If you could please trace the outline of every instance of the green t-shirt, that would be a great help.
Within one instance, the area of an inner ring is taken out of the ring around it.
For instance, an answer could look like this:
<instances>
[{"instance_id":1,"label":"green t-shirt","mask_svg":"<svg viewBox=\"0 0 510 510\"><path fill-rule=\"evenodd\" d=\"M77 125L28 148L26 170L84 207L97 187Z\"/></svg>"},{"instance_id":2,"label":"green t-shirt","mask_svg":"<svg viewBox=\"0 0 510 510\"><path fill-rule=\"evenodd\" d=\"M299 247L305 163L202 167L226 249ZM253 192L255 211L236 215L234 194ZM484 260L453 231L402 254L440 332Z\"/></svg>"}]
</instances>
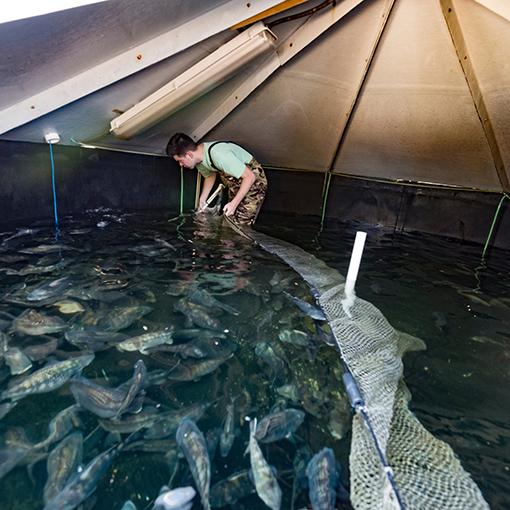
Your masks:
<instances>
[{"instance_id":1,"label":"green t-shirt","mask_svg":"<svg viewBox=\"0 0 510 510\"><path fill-rule=\"evenodd\" d=\"M211 154L214 164L217 168L234 177L239 179L243 173L247 165L254 157L241 147L231 142L222 142L214 145L211 150ZM201 173L204 178L209 177L212 173L217 171L211 162L209 156L209 147L213 142L204 142L204 160L196 165L197 170Z\"/></svg>"}]
</instances>

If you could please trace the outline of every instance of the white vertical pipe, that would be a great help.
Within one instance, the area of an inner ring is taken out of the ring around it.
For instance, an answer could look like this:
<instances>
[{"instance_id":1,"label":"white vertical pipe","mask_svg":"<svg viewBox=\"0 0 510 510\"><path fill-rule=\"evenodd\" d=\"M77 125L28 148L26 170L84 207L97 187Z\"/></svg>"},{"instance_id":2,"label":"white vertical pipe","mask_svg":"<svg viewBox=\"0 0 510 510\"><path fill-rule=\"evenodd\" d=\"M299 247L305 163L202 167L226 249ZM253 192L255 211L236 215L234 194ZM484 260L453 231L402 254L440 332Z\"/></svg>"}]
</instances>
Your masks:
<instances>
[{"instance_id":1,"label":"white vertical pipe","mask_svg":"<svg viewBox=\"0 0 510 510\"><path fill-rule=\"evenodd\" d=\"M362 231L357 231L355 241L351 257L346 280L345 285L345 298L342 302L342 306L346 314L351 318L350 309L354 303L355 297L354 287L358 274L367 233Z\"/></svg>"}]
</instances>

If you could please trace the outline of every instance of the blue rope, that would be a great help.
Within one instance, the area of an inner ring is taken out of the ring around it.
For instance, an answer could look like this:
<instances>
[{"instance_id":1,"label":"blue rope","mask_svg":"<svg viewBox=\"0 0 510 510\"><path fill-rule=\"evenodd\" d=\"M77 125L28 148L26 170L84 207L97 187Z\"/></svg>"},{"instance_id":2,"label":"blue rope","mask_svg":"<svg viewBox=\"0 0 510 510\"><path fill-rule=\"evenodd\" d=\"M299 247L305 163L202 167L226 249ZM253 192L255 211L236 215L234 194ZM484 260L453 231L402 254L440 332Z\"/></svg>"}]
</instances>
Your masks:
<instances>
[{"instance_id":1,"label":"blue rope","mask_svg":"<svg viewBox=\"0 0 510 510\"><path fill-rule=\"evenodd\" d=\"M58 224L57 206L56 199L55 175L54 161L52 149L52 144L53 143L49 142L51 162L52 168L52 176L53 194L54 204L55 226L56 231L55 238L55 242L58 243L58 237L60 232ZM61 256L61 261L60 266L63 266L61 250L59 250L60 258Z\"/></svg>"},{"instance_id":2,"label":"blue rope","mask_svg":"<svg viewBox=\"0 0 510 510\"><path fill-rule=\"evenodd\" d=\"M58 232L58 226L57 206L56 199L55 176L54 160L53 158L52 145L52 144L53 143L49 142L52 171L53 196L54 201L54 205L55 225Z\"/></svg>"}]
</instances>

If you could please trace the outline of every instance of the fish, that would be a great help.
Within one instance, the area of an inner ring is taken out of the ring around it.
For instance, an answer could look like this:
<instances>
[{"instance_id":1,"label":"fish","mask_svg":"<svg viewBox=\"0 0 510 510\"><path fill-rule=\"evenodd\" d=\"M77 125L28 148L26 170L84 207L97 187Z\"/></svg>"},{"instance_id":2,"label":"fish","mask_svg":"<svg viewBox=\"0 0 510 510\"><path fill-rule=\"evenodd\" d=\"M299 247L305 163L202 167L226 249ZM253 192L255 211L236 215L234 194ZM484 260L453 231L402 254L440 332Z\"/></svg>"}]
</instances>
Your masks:
<instances>
[{"instance_id":1,"label":"fish","mask_svg":"<svg viewBox=\"0 0 510 510\"><path fill-rule=\"evenodd\" d=\"M82 432L76 431L63 439L51 452L47 460L47 471L48 475L43 492L43 500L45 505L49 504L64 488L67 482L72 475L76 473L82 461L83 453L83 437Z\"/></svg>"},{"instance_id":2,"label":"fish","mask_svg":"<svg viewBox=\"0 0 510 510\"><path fill-rule=\"evenodd\" d=\"M166 254L168 251L166 247L152 244L141 244L143 245L133 246L128 248L128 250L147 257L155 257Z\"/></svg>"},{"instance_id":3,"label":"fish","mask_svg":"<svg viewBox=\"0 0 510 510\"><path fill-rule=\"evenodd\" d=\"M250 476L250 470L246 469L235 473L227 478L213 485L210 490L210 503L212 508L218 508L235 504L239 500L255 492L255 488L252 480Z\"/></svg>"},{"instance_id":4,"label":"fish","mask_svg":"<svg viewBox=\"0 0 510 510\"><path fill-rule=\"evenodd\" d=\"M331 434L335 439L340 440L345 438L349 429L350 422L348 419L350 410L346 409L343 415L340 410L336 406L331 412L329 418L328 425L328 429Z\"/></svg>"},{"instance_id":5,"label":"fish","mask_svg":"<svg viewBox=\"0 0 510 510\"><path fill-rule=\"evenodd\" d=\"M159 413L155 407L148 406L143 408L140 413L129 415L124 415L118 418L99 418L98 422L103 429L112 433L132 433L143 429L147 429L151 427L164 416L164 413Z\"/></svg>"},{"instance_id":6,"label":"fish","mask_svg":"<svg viewBox=\"0 0 510 510\"><path fill-rule=\"evenodd\" d=\"M305 315L310 317L316 320L326 321L327 320L324 314L321 310L306 302L298 298L293 296L285 291L282 292L288 299L292 301L303 311Z\"/></svg>"},{"instance_id":7,"label":"fish","mask_svg":"<svg viewBox=\"0 0 510 510\"><path fill-rule=\"evenodd\" d=\"M273 372L273 379L272 384L274 384L276 380L279 380L286 376L287 372L287 367L285 363L281 358L277 356L272 346L264 342L258 342L255 348L255 353L260 359L266 363L272 368Z\"/></svg>"},{"instance_id":8,"label":"fish","mask_svg":"<svg viewBox=\"0 0 510 510\"><path fill-rule=\"evenodd\" d=\"M64 299L56 302L53 305L59 308L59 312L65 314L71 314L84 312L86 309L84 306L76 301L69 299Z\"/></svg>"},{"instance_id":9,"label":"fish","mask_svg":"<svg viewBox=\"0 0 510 510\"><path fill-rule=\"evenodd\" d=\"M263 327L268 323L270 323L276 311L272 310L267 310L266 312L261 315L257 322L256 330L258 334Z\"/></svg>"},{"instance_id":10,"label":"fish","mask_svg":"<svg viewBox=\"0 0 510 510\"><path fill-rule=\"evenodd\" d=\"M168 454L168 457L172 457L176 453L177 447L177 443L175 438L165 438L167 439L155 440L151 440L149 441L142 439L132 442L125 450L130 450L146 452L151 453L161 453Z\"/></svg>"},{"instance_id":11,"label":"fish","mask_svg":"<svg viewBox=\"0 0 510 510\"><path fill-rule=\"evenodd\" d=\"M194 421L187 417L181 420L176 433L176 437L179 447L186 458L191 472L201 498L202 504L206 510L210 510L209 496L211 473L211 468L210 461L204 436L197 426Z\"/></svg>"},{"instance_id":12,"label":"fish","mask_svg":"<svg viewBox=\"0 0 510 510\"><path fill-rule=\"evenodd\" d=\"M17 375L22 374L32 368L32 363L28 356L25 355L20 349L16 347L12 347L5 350L3 355L5 362L10 368L11 375Z\"/></svg>"},{"instance_id":13,"label":"fish","mask_svg":"<svg viewBox=\"0 0 510 510\"><path fill-rule=\"evenodd\" d=\"M164 344L172 344L173 342L171 330L163 330L144 334L139 336L130 338L116 344L117 348L122 351L138 351L142 354L149 354L149 350L150 348Z\"/></svg>"},{"instance_id":14,"label":"fish","mask_svg":"<svg viewBox=\"0 0 510 510\"><path fill-rule=\"evenodd\" d=\"M278 336L281 341L284 342L299 346L308 346L309 342L310 342L308 334L299 330L290 330L286 329L279 332Z\"/></svg>"},{"instance_id":15,"label":"fish","mask_svg":"<svg viewBox=\"0 0 510 510\"><path fill-rule=\"evenodd\" d=\"M83 251L83 250L75 248L70 246L58 244L54 244L48 245L43 244L34 247L26 248L18 250L20 253L29 254L45 254L58 252L66 250Z\"/></svg>"},{"instance_id":16,"label":"fish","mask_svg":"<svg viewBox=\"0 0 510 510\"><path fill-rule=\"evenodd\" d=\"M291 506L291 510L293 510L296 499L299 494L300 484L303 475L306 474L306 469L309 463L313 456L313 453L309 445L304 445L297 449L293 459L293 473L294 475L293 480L292 493Z\"/></svg>"},{"instance_id":17,"label":"fish","mask_svg":"<svg viewBox=\"0 0 510 510\"><path fill-rule=\"evenodd\" d=\"M177 431L182 419L186 417L197 422L202 417L205 412L213 403L207 400L202 400L190 406L175 411L171 411L162 414L158 420L144 433L144 439L151 440L165 438L173 434Z\"/></svg>"},{"instance_id":18,"label":"fish","mask_svg":"<svg viewBox=\"0 0 510 510\"><path fill-rule=\"evenodd\" d=\"M68 294L69 296L77 298L86 301L91 300L95 300L108 303L118 300L126 296L126 293L118 290L103 289L98 286L93 287L86 287L75 289L71 289Z\"/></svg>"},{"instance_id":19,"label":"fish","mask_svg":"<svg viewBox=\"0 0 510 510\"><path fill-rule=\"evenodd\" d=\"M162 352L169 352L180 355L183 359L187 359L188 357L195 358L204 358L205 354L200 348L189 343L190 344L168 345L160 345L147 349L147 353Z\"/></svg>"},{"instance_id":20,"label":"fish","mask_svg":"<svg viewBox=\"0 0 510 510\"><path fill-rule=\"evenodd\" d=\"M195 381L208 374L213 372L229 358L234 354L231 354L227 357L216 358L197 361L188 360L185 362L181 362L169 371L167 375L168 379L179 381Z\"/></svg>"},{"instance_id":21,"label":"fish","mask_svg":"<svg viewBox=\"0 0 510 510\"><path fill-rule=\"evenodd\" d=\"M129 335L116 332L109 332L81 330L67 330L64 335L65 339L74 345L80 348L86 348L90 351L96 352L108 348L112 344L119 343L130 338Z\"/></svg>"},{"instance_id":22,"label":"fish","mask_svg":"<svg viewBox=\"0 0 510 510\"><path fill-rule=\"evenodd\" d=\"M269 284L273 287L279 284L280 284L284 277L283 273L281 271L277 270L276 270L271 279L269 282Z\"/></svg>"},{"instance_id":23,"label":"fish","mask_svg":"<svg viewBox=\"0 0 510 510\"><path fill-rule=\"evenodd\" d=\"M216 359L222 358L227 359L237 350L237 345L225 338L210 336L195 338L187 344L199 349L204 354L203 358Z\"/></svg>"},{"instance_id":24,"label":"fish","mask_svg":"<svg viewBox=\"0 0 510 510\"><path fill-rule=\"evenodd\" d=\"M33 309L27 309L13 321L12 326L13 330L22 333L33 336L37 336L45 334L61 332L69 329L68 324L62 319L58 317L45 316Z\"/></svg>"},{"instance_id":25,"label":"fish","mask_svg":"<svg viewBox=\"0 0 510 510\"><path fill-rule=\"evenodd\" d=\"M153 311L153 308L148 306L130 306L132 307L123 308L116 310L111 313L100 322L100 326L104 331L111 332L115 332L126 328L133 324L137 320Z\"/></svg>"},{"instance_id":26,"label":"fish","mask_svg":"<svg viewBox=\"0 0 510 510\"><path fill-rule=\"evenodd\" d=\"M222 332L207 329L199 328L190 328L184 329L174 330L173 334L173 338L180 341L201 338L216 338L223 339L228 338L226 334Z\"/></svg>"},{"instance_id":27,"label":"fish","mask_svg":"<svg viewBox=\"0 0 510 510\"><path fill-rule=\"evenodd\" d=\"M11 410L18 404L15 402L11 402L13 403L8 403L0 404L0 420Z\"/></svg>"},{"instance_id":28,"label":"fish","mask_svg":"<svg viewBox=\"0 0 510 510\"><path fill-rule=\"evenodd\" d=\"M70 380L76 374L93 361L95 355L91 354L74 358L60 362L50 364L21 379L16 381L1 393L0 400L4 400L8 398L12 401L16 401L28 395L39 393L44 393L52 391L60 387Z\"/></svg>"},{"instance_id":29,"label":"fish","mask_svg":"<svg viewBox=\"0 0 510 510\"><path fill-rule=\"evenodd\" d=\"M49 434L45 440L36 444L32 447L34 450L43 449L55 442L59 441L69 434L74 427L81 426L83 425L77 414L77 410L76 405L72 405L58 413L50 422L48 426Z\"/></svg>"},{"instance_id":30,"label":"fish","mask_svg":"<svg viewBox=\"0 0 510 510\"><path fill-rule=\"evenodd\" d=\"M8 448L0 449L0 479L8 473L26 457L29 451L29 448L23 448L19 447L17 448Z\"/></svg>"},{"instance_id":31,"label":"fish","mask_svg":"<svg viewBox=\"0 0 510 510\"><path fill-rule=\"evenodd\" d=\"M300 396L299 391L295 384L290 383L284 385L277 388L276 389L277 393L282 396L289 399L294 402L299 402L300 400Z\"/></svg>"},{"instance_id":32,"label":"fish","mask_svg":"<svg viewBox=\"0 0 510 510\"><path fill-rule=\"evenodd\" d=\"M127 393L123 390L112 388L106 388L97 384L93 383L86 378L81 376L74 376L71 381L71 391L75 398L76 402L80 407L88 410L102 418L114 418L122 407L127 397ZM130 405L126 410L132 413L136 413L141 410L143 403L144 395L142 394L132 401Z\"/></svg>"},{"instance_id":33,"label":"fish","mask_svg":"<svg viewBox=\"0 0 510 510\"><path fill-rule=\"evenodd\" d=\"M174 296L176 297L182 295L190 286L191 284L192 283L184 280L182 281L178 281L170 283L166 288L165 293L169 295Z\"/></svg>"},{"instance_id":34,"label":"fish","mask_svg":"<svg viewBox=\"0 0 510 510\"><path fill-rule=\"evenodd\" d=\"M59 344L59 340L56 338L50 338L49 342L44 343L40 343L28 346L23 348L23 354L28 357L32 361L38 361L45 358L56 350Z\"/></svg>"},{"instance_id":35,"label":"fish","mask_svg":"<svg viewBox=\"0 0 510 510\"><path fill-rule=\"evenodd\" d=\"M192 285L189 290L189 298L193 301L197 303L201 304L207 307L219 308L231 314L239 316L240 312L234 308L219 301L206 291L198 287L198 285Z\"/></svg>"},{"instance_id":36,"label":"fish","mask_svg":"<svg viewBox=\"0 0 510 510\"><path fill-rule=\"evenodd\" d=\"M235 437L235 427L234 404L235 401L238 396L234 397L231 397L231 403L227 407L227 414L224 421L221 431L220 438L220 453L222 457L226 457L230 451L234 441Z\"/></svg>"},{"instance_id":37,"label":"fish","mask_svg":"<svg viewBox=\"0 0 510 510\"><path fill-rule=\"evenodd\" d=\"M137 433L129 436L117 445L112 447L98 455L94 459L88 463L86 467L69 480L69 481L53 500L45 505L44 510L72 510L90 496L94 491L100 478L108 468L116 455L128 444L135 438Z\"/></svg>"},{"instance_id":38,"label":"fish","mask_svg":"<svg viewBox=\"0 0 510 510\"><path fill-rule=\"evenodd\" d=\"M160 492L160 495L156 498L155 503L156 509L161 510L190 510L193 505L192 499L195 497L196 493L195 489L189 485L185 487L181 487L171 490Z\"/></svg>"},{"instance_id":39,"label":"fish","mask_svg":"<svg viewBox=\"0 0 510 510\"><path fill-rule=\"evenodd\" d=\"M307 467L307 471L309 490L309 496L313 510L334 510L336 501L336 488L338 484L339 476L336 467L336 462L332 448L325 447L318 453L314 455Z\"/></svg>"},{"instance_id":40,"label":"fish","mask_svg":"<svg viewBox=\"0 0 510 510\"><path fill-rule=\"evenodd\" d=\"M8 237L3 240L2 244L6 244L8 241L16 238L22 236L28 235L32 235L40 231L40 229L26 228L17 228L17 232Z\"/></svg>"},{"instance_id":41,"label":"fish","mask_svg":"<svg viewBox=\"0 0 510 510\"><path fill-rule=\"evenodd\" d=\"M174 251L178 250L175 247L168 242L163 239L156 237L155 236L154 241L155 241L163 246L172 250Z\"/></svg>"},{"instance_id":42,"label":"fish","mask_svg":"<svg viewBox=\"0 0 510 510\"><path fill-rule=\"evenodd\" d=\"M219 426L208 430L205 436L206 444L209 456L210 459L214 459L216 455L217 447L219 443L222 430Z\"/></svg>"},{"instance_id":43,"label":"fish","mask_svg":"<svg viewBox=\"0 0 510 510\"><path fill-rule=\"evenodd\" d=\"M219 320L212 316L209 310L202 306L191 302L187 298L183 298L174 304L174 309L182 313L197 326L203 328L221 332L227 332L228 330L223 326Z\"/></svg>"},{"instance_id":44,"label":"fish","mask_svg":"<svg viewBox=\"0 0 510 510\"><path fill-rule=\"evenodd\" d=\"M5 254L0 256L0 263L5 264L9 264L27 260L29 257L22 255Z\"/></svg>"},{"instance_id":45,"label":"fish","mask_svg":"<svg viewBox=\"0 0 510 510\"><path fill-rule=\"evenodd\" d=\"M44 284L29 293L25 298L29 301L38 301L56 297L61 295L71 285L73 280L73 276L68 276L51 281Z\"/></svg>"},{"instance_id":46,"label":"fish","mask_svg":"<svg viewBox=\"0 0 510 510\"><path fill-rule=\"evenodd\" d=\"M305 412L295 409L285 409L285 410L268 415L261 420L258 425L255 434L255 438L261 443L270 443L278 441L285 438L289 438L299 427L303 423L305 416Z\"/></svg>"},{"instance_id":47,"label":"fish","mask_svg":"<svg viewBox=\"0 0 510 510\"><path fill-rule=\"evenodd\" d=\"M255 418L250 421L250 436L248 449L250 454L250 462L252 470L252 474L255 487L257 493L264 503L273 510L279 510L281 505L282 493L276 478L271 468L264 457L256 439L255 435L257 428L257 420Z\"/></svg>"},{"instance_id":48,"label":"fish","mask_svg":"<svg viewBox=\"0 0 510 510\"><path fill-rule=\"evenodd\" d=\"M135 363L134 368L134 372L133 376L130 381L131 385L128 391L125 399L122 403L119 409L114 417L117 419L121 416L123 412L127 410L133 402L137 395L141 392L142 388L146 385L147 379L147 370L143 360L140 359Z\"/></svg>"},{"instance_id":49,"label":"fish","mask_svg":"<svg viewBox=\"0 0 510 510\"><path fill-rule=\"evenodd\" d=\"M29 265L19 270L9 269L6 270L6 275L10 276L14 275L21 276L25 276L35 274L41 274L50 273L58 269L60 265L59 263L55 263L47 266Z\"/></svg>"}]
</instances>

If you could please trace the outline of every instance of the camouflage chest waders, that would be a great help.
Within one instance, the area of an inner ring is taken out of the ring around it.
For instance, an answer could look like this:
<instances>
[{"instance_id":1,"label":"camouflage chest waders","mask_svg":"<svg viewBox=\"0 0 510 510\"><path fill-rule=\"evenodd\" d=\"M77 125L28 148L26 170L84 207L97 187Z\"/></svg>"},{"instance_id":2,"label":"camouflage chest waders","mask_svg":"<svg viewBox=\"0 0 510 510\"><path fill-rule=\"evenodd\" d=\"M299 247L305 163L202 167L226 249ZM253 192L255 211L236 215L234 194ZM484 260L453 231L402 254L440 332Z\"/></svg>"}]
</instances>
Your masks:
<instances>
[{"instance_id":1,"label":"camouflage chest waders","mask_svg":"<svg viewBox=\"0 0 510 510\"><path fill-rule=\"evenodd\" d=\"M238 206L232 218L236 223L249 226L254 224L258 215L266 194L267 188L267 179L261 165L253 158L246 166L252 170L255 175L255 180L250 189ZM217 168L212 159L210 151L213 146L217 143L223 142L216 142L209 146L209 159L219 175L224 186L228 188L228 200L231 201L237 193L243 180L236 178Z\"/></svg>"}]
</instances>

